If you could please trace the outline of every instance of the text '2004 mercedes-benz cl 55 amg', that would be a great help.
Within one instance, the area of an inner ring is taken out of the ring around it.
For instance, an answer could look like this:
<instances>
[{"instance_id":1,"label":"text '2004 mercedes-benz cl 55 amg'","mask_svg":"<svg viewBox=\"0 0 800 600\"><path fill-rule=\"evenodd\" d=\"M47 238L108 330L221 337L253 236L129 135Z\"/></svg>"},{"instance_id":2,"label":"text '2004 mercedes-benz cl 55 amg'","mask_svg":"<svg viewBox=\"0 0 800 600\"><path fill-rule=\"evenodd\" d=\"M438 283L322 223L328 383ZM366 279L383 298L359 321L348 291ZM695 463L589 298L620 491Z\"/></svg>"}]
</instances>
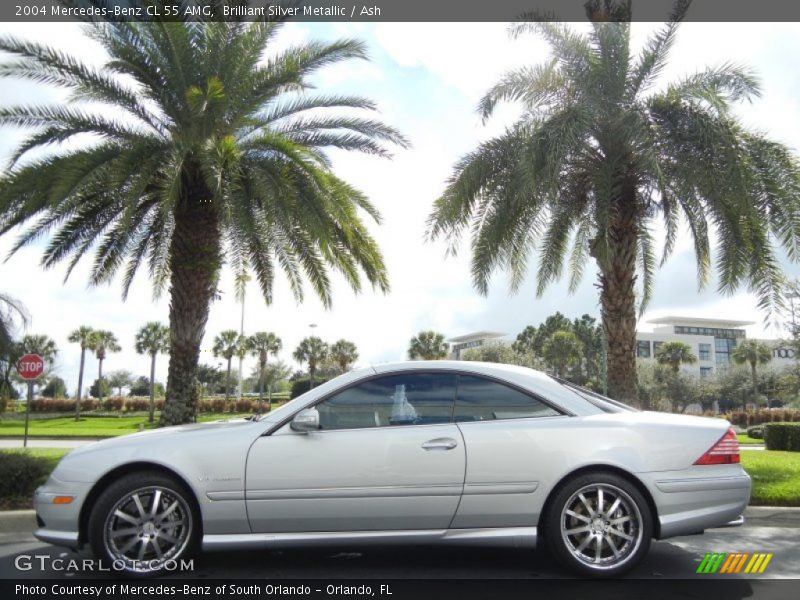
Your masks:
<instances>
[{"instance_id":1,"label":"text '2004 mercedes-benz cl 55 amg'","mask_svg":"<svg viewBox=\"0 0 800 600\"><path fill-rule=\"evenodd\" d=\"M543 542L561 563L584 576L617 576L641 561L653 539L699 533L708 528L741 523L750 492L750 479L740 465L738 440L724 419L642 412L530 369L486 363L419 361L376 366L347 373L310 391L269 414L252 418L165 428L98 442L76 450L65 456L35 496L39 540L74 548L88 544L99 559L121 566L128 575L155 575L165 564L204 550L331 544L455 543L530 546Z\"/></svg>"}]
</instances>

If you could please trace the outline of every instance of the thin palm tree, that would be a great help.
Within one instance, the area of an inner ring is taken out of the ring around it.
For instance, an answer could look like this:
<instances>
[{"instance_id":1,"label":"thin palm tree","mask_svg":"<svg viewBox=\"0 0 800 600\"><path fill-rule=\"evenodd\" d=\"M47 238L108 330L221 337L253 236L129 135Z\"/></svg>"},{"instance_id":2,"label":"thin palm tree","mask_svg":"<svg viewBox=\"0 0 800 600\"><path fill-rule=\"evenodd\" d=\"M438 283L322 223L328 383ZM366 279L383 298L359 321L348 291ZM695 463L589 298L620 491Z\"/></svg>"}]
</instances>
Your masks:
<instances>
[{"instance_id":1,"label":"thin palm tree","mask_svg":"<svg viewBox=\"0 0 800 600\"><path fill-rule=\"evenodd\" d=\"M689 345L679 341L672 341L661 343L655 353L656 360L659 364L669 366L674 375L678 373L682 364L692 364L696 363L698 359Z\"/></svg>"},{"instance_id":2,"label":"thin palm tree","mask_svg":"<svg viewBox=\"0 0 800 600\"><path fill-rule=\"evenodd\" d=\"M773 359L772 349L768 344L756 340L750 339L741 341L731 352L731 357L736 364L749 364L751 370L752 390L753 402L757 407L758 401L758 387L757 366L769 363ZM769 408L769 399L767 396L767 408Z\"/></svg>"},{"instance_id":3,"label":"thin palm tree","mask_svg":"<svg viewBox=\"0 0 800 600\"><path fill-rule=\"evenodd\" d=\"M361 216L380 222L379 212L365 196L333 172L325 149L334 148L388 157L388 146L408 144L396 130L371 117L375 103L357 96L315 94L309 78L322 68L349 59L366 59L366 45L356 40L303 43L269 54L282 21L192 23L187 22L109 23L87 27L86 32L105 49L109 59L97 68L43 44L0 36L0 49L13 57L0 66L0 76L47 83L72 92L67 100L48 105L25 104L0 108L0 124L35 129L17 148L0 180L0 235L28 223L13 251L52 232L41 263L47 268L69 257L69 273L81 257L96 248L89 283L107 283L122 269L124 298L140 266L147 263L155 293L170 289L170 357L163 425L193 421L193 393L200 348L223 261L236 273L251 269L268 304L277 270L283 271L298 302L307 280L326 306L331 305L331 269L338 271L357 292L364 278L376 289L388 291L388 279L381 253ZM93 143L69 144L76 135Z\"/></svg>"},{"instance_id":4,"label":"thin palm tree","mask_svg":"<svg viewBox=\"0 0 800 600\"><path fill-rule=\"evenodd\" d=\"M107 357L108 353L117 352L121 350L118 340L113 332L106 330L94 330L91 335L89 347L93 350L98 361L98 403L102 403L103 397L103 371L102 373L103 362Z\"/></svg>"},{"instance_id":5,"label":"thin palm tree","mask_svg":"<svg viewBox=\"0 0 800 600\"><path fill-rule=\"evenodd\" d=\"M638 55L630 48L630 2L591 0L585 5L591 22L588 33L579 33L567 24L555 22L520 22L510 28L514 37L533 31L549 42L553 57L541 64L510 72L481 99L478 113L487 120L502 101L520 101L524 115L503 134L484 143L458 162L443 194L436 202L429 220L428 238L448 238L453 252L462 235L471 235L472 276L475 289L486 295L493 270L508 268L510 292L516 292L527 275L529 254L538 254L537 294L562 276L567 261L570 292L575 290L591 258L597 267L603 329L608 345L608 386L611 397L634 402L637 396L635 360L636 302L641 312L650 299L656 269L672 254L679 229L687 230L693 238L701 289L709 281L713 265L711 245L716 233L719 292L728 294L746 285L757 293L759 308L772 315L782 304L782 275L775 248L779 245L793 262L800 258L800 166L791 149L743 126L733 112L733 104L758 98L760 87L752 71L729 63L697 73L665 86L655 87L689 3L678 0L670 21L652 36ZM654 235L657 227L666 233L659 261Z\"/></svg>"},{"instance_id":6,"label":"thin palm tree","mask_svg":"<svg viewBox=\"0 0 800 600\"><path fill-rule=\"evenodd\" d=\"M234 356L242 355L246 349L244 337L234 330L225 330L215 337L212 351L215 357L221 357L226 359L227 365L225 383L225 398L226 404L230 396L230 386L231 362Z\"/></svg>"},{"instance_id":7,"label":"thin palm tree","mask_svg":"<svg viewBox=\"0 0 800 600\"><path fill-rule=\"evenodd\" d=\"M409 343L408 353L409 359L435 360L442 359L446 357L449 351L449 346L445 341L445 336L432 330L422 331L412 338Z\"/></svg>"},{"instance_id":8,"label":"thin palm tree","mask_svg":"<svg viewBox=\"0 0 800 600\"><path fill-rule=\"evenodd\" d=\"M37 335L25 335L20 342L20 354L36 354L42 357L45 363L45 374L53 367L58 351L56 343L53 339L46 335ZM43 378L41 377L28 387L28 402L34 398L32 396L34 387L39 385L39 383Z\"/></svg>"},{"instance_id":9,"label":"thin palm tree","mask_svg":"<svg viewBox=\"0 0 800 600\"><path fill-rule=\"evenodd\" d=\"M353 363L357 360L359 356L356 345L351 341L344 339L340 339L331 345L330 350L330 356L335 362L343 373L347 371Z\"/></svg>"},{"instance_id":10,"label":"thin palm tree","mask_svg":"<svg viewBox=\"0 0 800 600\"><path fill-rule=\"evenodd\" d=\"M267 365L269 354L276 356L282 347L282 341L278 336L271 332L258 332L247 338L247 347L251 354L258 359L258 383L259 397L258 404L260 413L262 408L265 372ZM271 393L268 410L271 411Z\"/></svg>"},{"instance_id":11,"label":"thin palm tree","mask_svg":"<svg viewBox=\"0 0 800 600\"><path fill-rule=\"evenodd\" d=\"M23 305L16 299L4 293L0 293L0 355L10 350L14 342L13 333L17 320L19 320L23 326L27 326L29 319L27 312Z\"/></svg>"},{"instance_id":12,"label":"thin palm tree","mask_svg":"<svg viewBox=\"0 0 800 600\"><path fill-rule=\"evenodd\" d=\"M169 351L170 331L168 327L158 322L147 322L137 333L135 339L135 349L137 353L150 355L149 402L149 409L148 420L151 424L154 420L155 404L155 376L156 358L159 353L165 353Z\"/></svg>"},{"instance_id":13,"label":"thin palm tree","mask_svg":"<svg viewBox=\"0 0 800 600\"><path fill-rule=\"evenodd\" d=\"M303 339L293 353L293 357L301 364L308 363L309 373L309 388L314 388L314 379L317 367L322 362L328 357L330 350L329 345L316 336L311 336Z\"/></svg>"},{"instance_id":14,"label":"thin palm tree","mask_svg":"<svg viewBox=\"0 0 800 600\"><path fill-rule=\"evenodd\" d=\"M83 379L85 364L85 358L86 350L91 348L93 328L87 326L80 326L79 328L71 332L68 337L68 341L72 343L78 343L81 349L78 384L76 397L75 414L75 420L79 422L83 387Z\"/></svg>"}]
</instances>

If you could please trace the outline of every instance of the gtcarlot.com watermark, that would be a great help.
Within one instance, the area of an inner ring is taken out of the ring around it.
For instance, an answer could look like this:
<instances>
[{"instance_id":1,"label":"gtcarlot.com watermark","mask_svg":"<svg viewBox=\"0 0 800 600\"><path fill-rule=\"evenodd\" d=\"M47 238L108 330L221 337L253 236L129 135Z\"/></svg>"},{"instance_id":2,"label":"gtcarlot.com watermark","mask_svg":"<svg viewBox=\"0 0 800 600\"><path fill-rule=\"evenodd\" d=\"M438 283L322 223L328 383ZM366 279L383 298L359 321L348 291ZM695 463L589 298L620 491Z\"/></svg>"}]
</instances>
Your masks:
<instances>
[{"instance_id":1,"label":"gtcarlot.com watermark","mask_svg":"<svg viewBox=\"0 0 800 600\"><path fill-rule=\"evenodd\" d=\"M47 570L62 572L100 572L143 571L188 572L194 571L194 559L141 561L133 560L117 560L110 562L92 558L72 558L56 557L46 554L20 554L15 558L14 565L18 571Z\"/></svg>"}]
</instances>

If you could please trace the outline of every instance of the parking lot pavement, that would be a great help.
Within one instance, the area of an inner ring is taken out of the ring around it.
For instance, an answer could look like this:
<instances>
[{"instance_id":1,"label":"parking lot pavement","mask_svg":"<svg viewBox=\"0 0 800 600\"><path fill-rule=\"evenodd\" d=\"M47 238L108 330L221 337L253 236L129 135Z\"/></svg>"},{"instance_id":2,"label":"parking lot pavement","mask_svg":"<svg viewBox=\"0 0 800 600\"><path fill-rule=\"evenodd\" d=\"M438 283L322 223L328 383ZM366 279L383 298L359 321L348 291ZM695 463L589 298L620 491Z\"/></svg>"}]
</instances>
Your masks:
<instances>
[{"instance_id":1,"label":"parking lot pavement","mask_svg":"<svg viewBox=\"0 0 800 600\"><path fill-rule=\"evenodd\" d=\"M396 579L419 578L490 578L537 579L564 578L568 576L544 552L509 548L488 548L453 546L407 546L403 547L338 548L247 551L208 553L196 559L194 572L175 576L198 578L299 578L377 578ZM708 530L705 535L683 537L654 542L645 561L629 574L630 578L654 579L736 577L721 575L696 575L697 568L705 552L772 552L774 556L762 578L797 578L800 573L800 512L759 509L743 527ZM87 558L91 555L85 550L78 554L38 542L31 533L34 527L32 512L0 519L0 578L42 579L68 577L72 579L97 578L97 573L66 573L47 568L42 570L36 566L26 571L18 571L14 565L18 555L47 555L64 558Z\"/></svg>"}]
</instances>

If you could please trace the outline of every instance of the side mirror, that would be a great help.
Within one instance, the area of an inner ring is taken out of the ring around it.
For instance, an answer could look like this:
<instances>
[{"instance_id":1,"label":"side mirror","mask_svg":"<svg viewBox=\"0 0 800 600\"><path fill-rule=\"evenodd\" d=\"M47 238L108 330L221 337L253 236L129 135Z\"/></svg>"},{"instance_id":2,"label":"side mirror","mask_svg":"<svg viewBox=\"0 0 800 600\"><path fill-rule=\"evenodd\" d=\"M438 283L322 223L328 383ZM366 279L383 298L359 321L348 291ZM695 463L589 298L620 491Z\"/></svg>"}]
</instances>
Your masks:
<instances>
[{"instance_id":1,"label":"side mirror","mask_svg":"<svg viewBox=\"0 0 800 600\"><path fill-rule=\"evenodd\" d=\"M319 430L320 426L319 411L315 408L307 408L297 413L292 420L290 426L293 431L306 433L310 431Z\"/></svg>"}]
</instances>

